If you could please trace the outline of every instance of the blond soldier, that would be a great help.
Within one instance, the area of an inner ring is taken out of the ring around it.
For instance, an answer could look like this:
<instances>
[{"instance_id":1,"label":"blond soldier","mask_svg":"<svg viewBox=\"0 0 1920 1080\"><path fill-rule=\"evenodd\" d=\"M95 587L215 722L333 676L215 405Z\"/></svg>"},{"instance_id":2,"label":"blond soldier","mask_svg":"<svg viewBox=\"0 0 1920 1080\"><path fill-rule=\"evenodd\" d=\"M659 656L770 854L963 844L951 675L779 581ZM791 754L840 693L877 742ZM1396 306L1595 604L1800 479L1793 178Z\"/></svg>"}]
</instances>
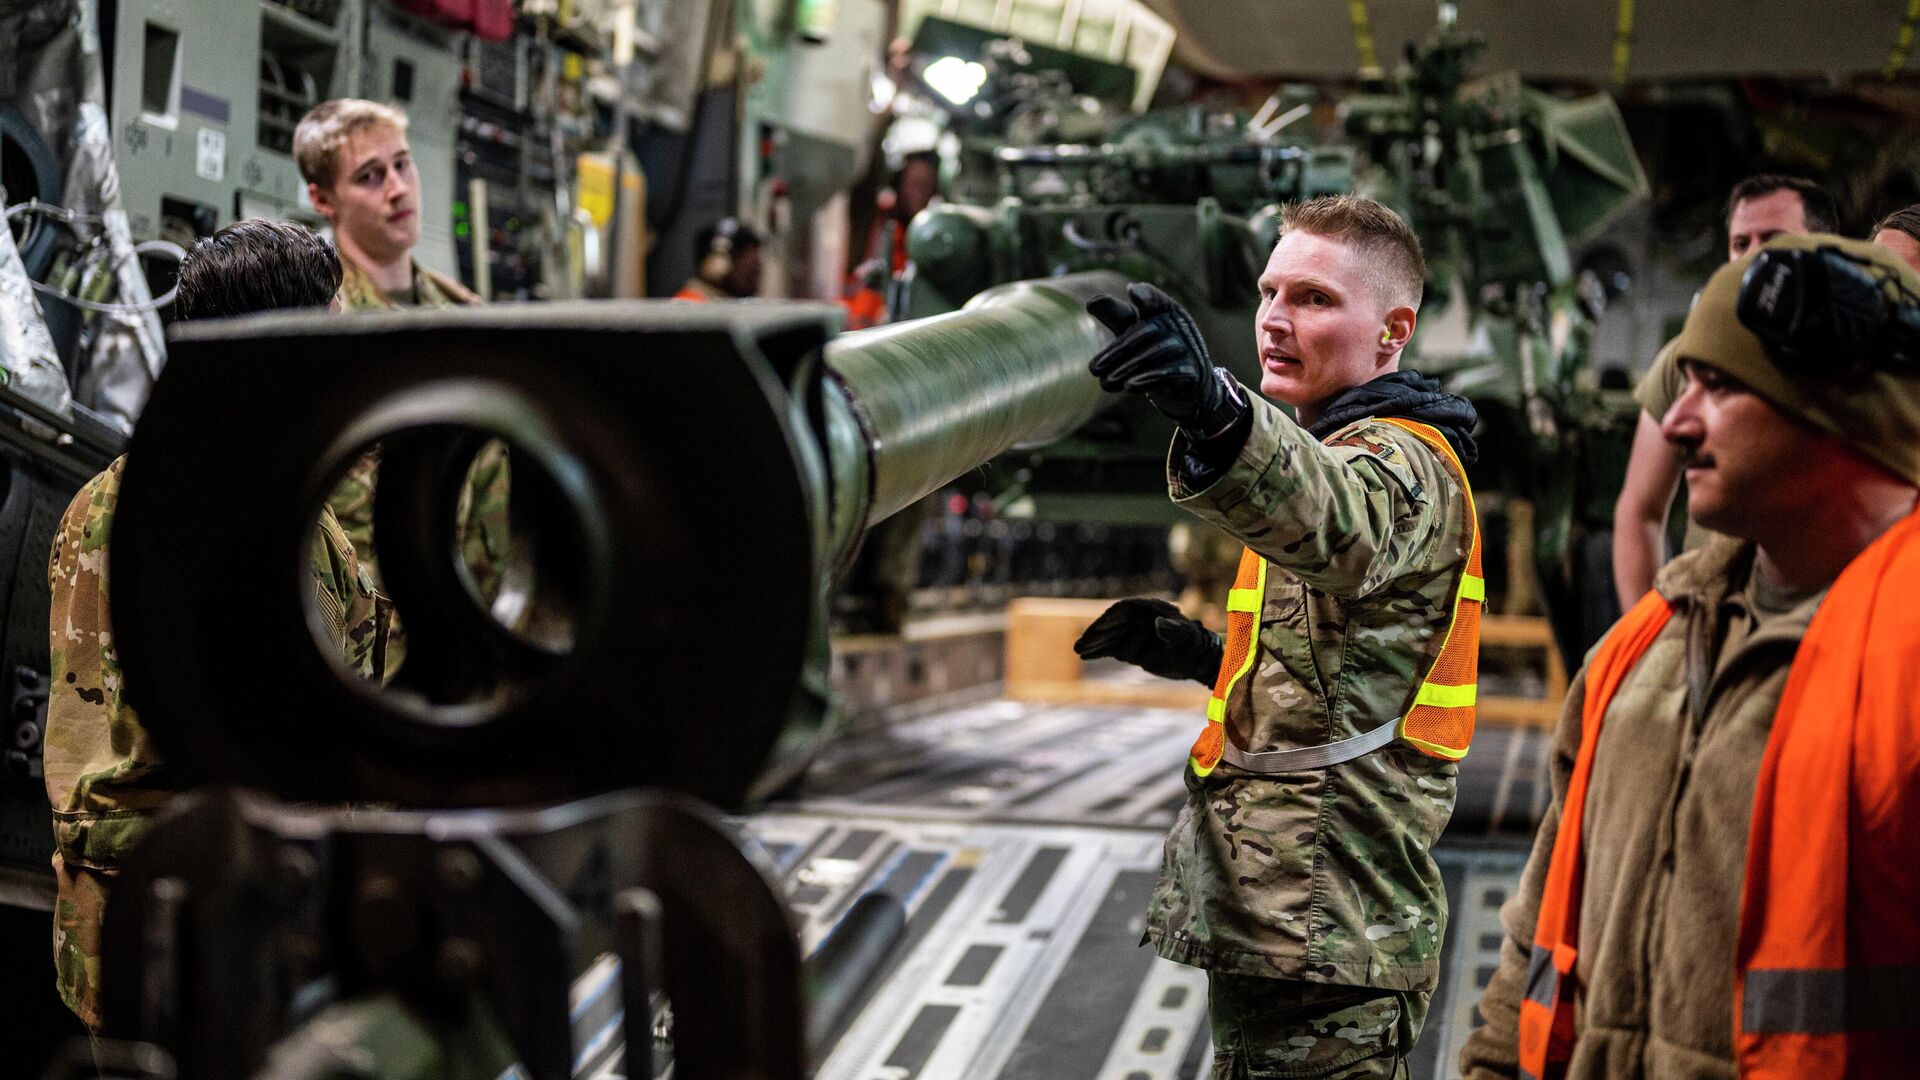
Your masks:
<instances>
[{"instance_id":1,"label":"blond soldier","mask_svg":"<svg viewBox=\"0 0 1920 1080\"><path fill-rule=\"evenodd\" d=\"M313 206L333 225L343 266L340 300L347 311L377 311L413 307L446 307L479 304L483 300L451 277L421 266L411 255L419 237L421 206L418 178L407 136L407 115L389 106L364 99L335 99L317 105L296 126L293 149ZM494 440L483 447L472 466L457 518L462 524L462 553L484 600L491 603L499 591L499 568L507 558L509 468L505 445ZM363 456L343 479L328 502L354 545L360 561L379 577L372 541L373 492L380 458L377 449Z\"/></svg>"},{"instance_id":2,"label":"blond soldier","mask_svg":"<svg viewBox=\"0 0 1920 1080\"><path fill-rule=\"evenodd\" d=\"M1228 603L1227 643L1160 600L1119 600L1076 644L1082 656L1115 656L1163 676L1192 678L1216 688L1185 774L1188 798L1169 834L1145 932L1161 957L1208 970L1215 1079L1402 1076L1435 984L1447 913L1445 890L1430 851L1454 807L1456 764L1470 738L1479 587L1477 530L1461 462L1473 460L1473 407L1398 363L1415 329L1425 270L1417 238L1393 211L1362 197L1337 195L1286 208L1281 237L1261 277L1256 333L1262 376L1257 397L1213 364L1189 314L1152 286L1133 285L1127 299L1096 297L1088 309L1118 336L1090 365L1107 390L1143 394L1179 426L1169 457L1169 493L1176 503L1248 547Z\"/></svg>"}]
</instances>

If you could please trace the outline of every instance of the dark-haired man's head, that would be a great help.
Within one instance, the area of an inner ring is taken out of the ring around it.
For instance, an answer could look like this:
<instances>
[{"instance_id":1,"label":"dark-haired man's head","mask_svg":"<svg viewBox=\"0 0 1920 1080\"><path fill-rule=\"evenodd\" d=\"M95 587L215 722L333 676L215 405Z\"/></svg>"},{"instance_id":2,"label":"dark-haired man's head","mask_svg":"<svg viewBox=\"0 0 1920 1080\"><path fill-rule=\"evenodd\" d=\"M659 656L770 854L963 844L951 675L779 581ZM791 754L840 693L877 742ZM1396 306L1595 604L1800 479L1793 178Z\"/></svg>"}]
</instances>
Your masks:
<instances>
[{"instance_id":1,"label":"dark-haired man's head","mask_svg":"<svg viewBox=\"0 0 1920 1080\"><path fill-rule=\"evenodd\" d=\"M1892 251L1910 266L1920 271L1920 203L1893 211L1876 224L1870 238L1874 244Z\"/></svg>"},{"instance_id":2,"label":"dark-haired man's head","mask_svg":"<svg viewBox=\"0 0 1920 1080\"><path fill-rule=\"evenodd\" d=\"M1835 233L1839 227L1839 207L1833 196L1817 184L1803 178L1774 174L1763 174L1747 178L1734 186L1726 203L1729 260L1737 259L1777 235L1816 232Z\"/></svg>"},{"instance_id":3,"label":"dark-haired man's head","mask_svg":"<svg viewBox=\"0 0 1920 1080\"><path fill-rule=\"evenodd\" d=\"M178 290L173 308L176 321L236 316L261 311L330 306L343 279L341 265L332 244L309 228L294 223L249 218L234 223L199 241L181 264Z\"/></svg>"},{"instance_id":4,"label":"dark-haired man's head","mask_svg":"<svg viewBox=\"0 0 1920 1080\"><path fill-rule=\"evenodd\" d=\"M896 196L892 214L903 223L909 222L929 205L938 192L939 162L938 156L930 152L916 152L906 156L892 183Z\"/></svg>"}]
</instances>

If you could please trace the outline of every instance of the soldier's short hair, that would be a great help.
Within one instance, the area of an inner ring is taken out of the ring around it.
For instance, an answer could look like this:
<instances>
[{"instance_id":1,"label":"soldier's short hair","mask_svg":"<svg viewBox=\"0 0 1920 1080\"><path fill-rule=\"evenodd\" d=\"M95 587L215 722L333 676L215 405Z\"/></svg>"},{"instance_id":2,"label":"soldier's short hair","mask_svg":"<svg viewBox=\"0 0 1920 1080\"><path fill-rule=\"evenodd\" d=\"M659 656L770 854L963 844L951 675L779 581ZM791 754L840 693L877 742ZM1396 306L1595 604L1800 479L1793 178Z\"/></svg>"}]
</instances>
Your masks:
<instances>
[{"instance_id":1,"label":"soldier's short hair","mask_svg":"<svg viewBox=\"0 0 1920 1080\"><path fill-rule=\"evenodd\" d=\"M1739 203L1783 191L1790 191L1798 195L1802 203L1806 225L1810 232L1838 233L1840 224L1840 213L1837 201L1826 189L1809 179L1781 174L1761 174L1744 179L1732 188L1724 208L1723 224L1730 224L1733 212Z\"/></svg>"},{"instance_id":2,"label":"soldier's short hair","mask_svg":"<svg viewBox=\"0 0 1920 1080\"><path fill-rule=\"evenodd\" d=\"M181 263L172 317L177 321L235 316L260 311L327 306L340 288L343 268L331 243L304 225L263 219L247 219L230 224L198 242Z\"/></svg>"},{"instance_id":3,"label":"soldier's short hair","mask_svg":"<svg viewBox=\"0 0 1920 1080\"><path fill-rule=\"evenodd\" d=\"M329 100L318 104L300 120L294 132L292 148L296 164L305 180L326 189L334 183L340 149L351 136L365 130L387 128L403 134L407 131L408 119L405 113L389 105L365 99L342 98Z\"/></svg>"},{"instance_id":4,"label":"soldier's short hair","mask_svg":"<svg viewBox=\"0 0 1920 1080\"><path fill-rule=\"evenodd\" d=\"M1869 239L1883 231L1891 230L1903 233L1920 243L1920 204L1915 204L1892 211L1881 219L1868 234Z\"/></svg>"},{"instance_id":5,"label":"soldier's short hair","mask_svg":"<svg viewBox=\"0 0 1920 1080\"><path fill-rule=\"evenodd\" d=\"M1359 248L1367 257L1369 283L1378 297L1392 306L1420 307L1427 270L1419 238L1397 212L1377 201L1361 195L1343 194L1324 196L1282 207L1281 236L1297 231L1337 239Z\"/></svg>"}]
</instances>

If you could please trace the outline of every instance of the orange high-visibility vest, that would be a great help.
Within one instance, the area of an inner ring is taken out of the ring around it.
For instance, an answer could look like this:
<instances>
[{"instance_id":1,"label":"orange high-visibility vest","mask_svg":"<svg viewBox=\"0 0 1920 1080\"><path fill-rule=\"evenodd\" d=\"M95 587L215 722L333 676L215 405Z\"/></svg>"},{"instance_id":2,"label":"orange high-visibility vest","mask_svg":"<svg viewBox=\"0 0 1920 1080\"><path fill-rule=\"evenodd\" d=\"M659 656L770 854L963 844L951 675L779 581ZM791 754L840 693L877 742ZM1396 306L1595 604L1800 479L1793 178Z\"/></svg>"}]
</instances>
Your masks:
<instances>
[{"instance_id":1,"label":"orange high-visibility vest","mask_svg":"<svg viewBox=\"0 0 1920 1080\"><path fill-rule=\"evenodd\" d=\"M1562 1066L1570 1057L1573 1041L1573 1005L1570 981L1577 955L1576 943L1583 870L1582 819L1585 797L1604 713L1617 687L1671 617L1671 606L1656 592L1649 592L1620 619L1597 647L1587 667L1580 748L1570 780L1541 901L1519 1019L1519 1062L1523 1076L1543 1080L1550 1075L1550 1066Z\"/></svg>"},{"instance_id":2,"label":"orange high-visibility vest","mask_svg":"<svg viewBox=\"0 0 1920 1080\"><path fill-rule=\"evenodd\" d=\"M1913 722L1920 684L1920 609L1910 599L1920 587L1920 520L1918 513L1896 525L1852 561L1834 583L1804 635L1776 713L1756 784L1735 960L1733 1043L1739 1076L1761 1080L1878 1080L1912 1076L1913 1038L1920 1025L1920 878L1913 863L1920 836L1920 725ZM1546 1080L1563 1072L1574 1047L1570 976L1577 956L1583 806L1603 715L1622 678L1665 625L1671 608L1651 592L1613 628L1588 667L1582 736L1542 896L1519 1031L1521 1075Z\"/></svg>"},{"instance_id":3,"label":"orange high-visibility vest","mask_svg":"<svg viewBox=\"0 0 1920 1080\"><path fill-rule=\"evenodd\" d=\"M1741 907L1733 1007L1735 1056L1740 1075L1751 1080L1877 1080L1914 1076L1920 1021L1920 722L1920 551L1920 515L1909 515L1852 561L1825 596L1795 656L1757 779Z\"/></svg>"},{"instance_id":4,"label":"orange high-visibility vest","mask_svg":"<svg viewBox=\"0 0 1920 1080\"><path fill-rule=\"evenodd\" d=\"M1447 465L1464 492L1470 537L1469 557L1456 587L1452 617L1438 655L1403 716L1364 733L1326 745L1257 753L1243 752L1226 737L1224 723L1227 700L1234 686L1251 670L1257 651L1260 615L1266 590L1268 563L1250 549L1244 551L1227 604L1227 630L1221 668L1207 706L1207 723L1190 751L1189 765L1198 776L1208 776L1222 759L1248 772L1271 774L1322 768L1350 760L1398 740L1434 757L1458 761L1468 752L1474 726L1480 618L1485 596L1480 531L1466 472L1443 435L1430 425L1390 418L1381 421L1404 429L1434 450Z\"/></svg>"}]
</instances>

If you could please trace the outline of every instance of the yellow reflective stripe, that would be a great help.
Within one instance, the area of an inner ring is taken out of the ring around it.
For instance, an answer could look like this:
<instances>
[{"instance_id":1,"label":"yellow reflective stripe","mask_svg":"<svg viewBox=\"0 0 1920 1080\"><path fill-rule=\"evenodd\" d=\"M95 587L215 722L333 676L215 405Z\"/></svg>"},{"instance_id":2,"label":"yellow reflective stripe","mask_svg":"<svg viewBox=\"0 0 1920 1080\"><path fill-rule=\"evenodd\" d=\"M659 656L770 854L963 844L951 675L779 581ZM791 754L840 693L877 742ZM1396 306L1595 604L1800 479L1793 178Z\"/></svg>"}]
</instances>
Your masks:
<instances>
[{"instance_id":1,"label":"yellow reflective stripe","mask_svg":"<svg viewBox=\"0 0 1920 1080\"><path fill-rule=\"evenodd\" d=\"M1258 648L1261 609L1266 585L1268 564L1262 558L1259 563L1255 586L1250 589L1233 589L1229 592L1228 611L1252 614L1246 655L1240 667L1230 674L1225 685L1218 694L1209 697L1206 713L1209 722L1223 723L1227 705L1227 698L1238 681L1252 668ZM1213 771L1214 765L1202 766L1199 760L1189 755L1189 765L1197 776L1206 777Z\"/></svg>"},{"instance_id":2,"label":"yellow reflective stripe","mask_svg":"<svg viewBox=\"0 0 1920 1080\"><path fill-rule=\"evenodd\" d=\"M1441 745L1407 735L1404 730L1404 717L1399 738L1403 741L1433 755L1454 761L1462 760L1468 754L1468 749Z\"/></svg>"},{"instance_id":3,"label":"yellow reflective stripe","mask_svg":"<svg viewBox=\"0 0 1920 1080\"><path fill-rule=\"evenodd\" d=\"M1440 709L1464 708L1475 705L1477 694L1477 684L1454 686L1424 682L1415 698L1415 706L1424 705Z\"/></svg>"},{"instance_id":4,"label":"yellow reflective stripe","mask_svg":"<svg viewBox=\"0 0 1920 1080\"><path fill-rule=\"evenodd\" d=\"M1484 603L1486 592L1485 578L1463 573L1458 593L1460 599Z\"/></svg>"}]
</instances>

